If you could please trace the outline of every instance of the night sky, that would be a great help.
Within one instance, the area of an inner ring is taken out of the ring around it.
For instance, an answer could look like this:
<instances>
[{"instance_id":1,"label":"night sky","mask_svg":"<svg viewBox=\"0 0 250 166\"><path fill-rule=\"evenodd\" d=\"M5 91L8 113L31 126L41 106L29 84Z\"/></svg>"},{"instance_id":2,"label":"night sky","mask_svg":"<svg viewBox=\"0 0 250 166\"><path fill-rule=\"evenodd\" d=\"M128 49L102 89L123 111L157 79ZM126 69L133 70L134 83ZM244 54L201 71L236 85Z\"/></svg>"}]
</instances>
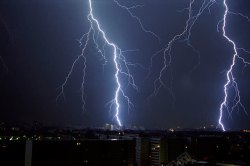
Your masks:
<instances>
[{"instance_id":1,"label":"night sky","mask_svg":"<svg viewBox=\"0 0 250 166\"><path fill-rule=\"evenodd\" d=\"M75 58L82 52L78 42L82 35L88 31L89 27L87 16L89 9L87 0L0 0L0 55L5 63L0 65L0 121L17 124L38 121L45 125L62 126L74 126L93 127L102 126L106 123L116 123L113 111L109 112L109 107L105 104L112 99L115 91L114 72L110 50L106 51L108 62L103 70L103 59L96 49L92 40L86 50L87 66L85 89L86 109L83 113L81 98L81 86L83 66L83 60L78 61L70 78L65 88L65 101L62 97L56 102L57 96L60 92L60 88ZM174 128L178 126L185 128L195 128L206 125L217 125L220 104L224 98L223 87L226 81L226 71L229 67L232 60L233 51L232 46L223 37L221 32L217 33L217 23L223 18L224 8L221 0L211 7L211 14L207 9L192 28L191 44L200 52L200 64L198 55L183 42L178 42L174 44L172 51L173 56L171 68L164 77L165 84L169 87L172 73L172 87L174 96L166 89L162 88L156 97L148 98L154 92L153 82L157 77L163 64L163 58L162 53L157 55L153 60L150 76L149 74L150 60L153 54L165 47L168 42L177 34L183 31L188 14L184 8L188 7L190 1L186 0L179 1L171 0L118 1L123 5L130 6L137 4L143 5L132 12L140 18L144 26L155 33L161 38L160 42L152 35L142 31L137 21L130 16L127 11L120 8L111 0L93 0L94 15L99 21L109 40L115 43L123 50L136 50L124 54L130 63L137 63L144 67L130 67L131 71L139 88L138 93L130 87L126 88L126 92L134 104L134 108L128 112L125 101L121 101L121 119L124 125L132 125L143 126L147 128ZM238 46L250 50L250 22L243 18L236 15L229 15L227 25L227 34L235 41ZM250 81L250 67L244 67L241 61L238 61L234 71L241 94L241 100L250 116L250 93L249 89ZM233 112L232 117L225 113L223 121L227 129L236 130L250 127L250 117L240 109ZM242 13L250 17L250 0L229 0L230 11ZM250 62L250 55L240 52L242 57ZM197 12L202 1L198 1L194 12Z\"/></svg>"}]
</instances>

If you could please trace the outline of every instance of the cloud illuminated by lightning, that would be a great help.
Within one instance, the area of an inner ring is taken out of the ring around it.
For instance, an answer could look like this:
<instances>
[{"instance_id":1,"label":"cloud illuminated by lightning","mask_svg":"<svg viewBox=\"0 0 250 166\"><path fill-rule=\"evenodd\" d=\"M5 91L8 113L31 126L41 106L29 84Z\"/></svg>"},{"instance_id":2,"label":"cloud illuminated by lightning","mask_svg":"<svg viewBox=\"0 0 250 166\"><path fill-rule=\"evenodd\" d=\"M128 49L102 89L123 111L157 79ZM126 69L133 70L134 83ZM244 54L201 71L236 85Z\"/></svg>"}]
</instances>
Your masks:
<instances>
[{"instance_id":1,"label":"cloud illuminated by lightning","mask_svg":"<svg viewBox=\"0 0 250 166\"><path fill-rule=\"evenodd\" d=\"M224 125L222 120L223 116L223 113L225 109L227 110L230 116L231 116L232 111L237 107L239 107L241 108L246 112L245 108L241 101L240 93L236 79L233 73L233 70L235 66L237 58L238 59L240 60L246 65L250 64L249 62L245 61L245 59L240 56L238 52L238 50L242 50L245 52L250 53L243 48L238 48L235 42L228 36L226 32L227 18L229 14L235 14L240 16L243 17L249 21L249 18L246 16L240 13L238 13L230 12L229 9L227 2L227 0L223 0L223 4L225 9L224 15L222 21L221 21L223 25L222 26L223 36L233 47L234 52L233 53L232 62L229 68L226 73L227 81L224 86L224 99L220 106L220 113L218 122L222 130L225 131L226 129ZM231 108L228 106L229 100L228 102L229 94L228 94L231 87L234 89L235 95L233 103L233 105Z\"/></svg>"},{"instance_id":2,"label":"cloud illuminated by lightning","mask_svg":"<svg viewBox=\"0 0 250 166\"><path fill-rule=\"evenodd\" d=\"M127 104L128 111L133 105L130 99L125 93L123 88L124 86L120 78L125 76L127 80L127 84L136 90L138 90L137 86L134 79L129 70L129 66L139 66L141 65L130 63L132 62L127 62L125 57L123 53L128 51L123 51L114 43L108 38L104 30L101 26L98 20L94 14L92 0L88 0L89 10L89 14L88 12L87 18L90 24L90 27L87 33L84 34L80 40L80 46L82 47L82 51L80 55L75 59L63 83L60 87L60 92L57 97L57 101L62 95L65 99L64 90L66 85L72 73L77 62L82 59L84 63L83 68L83 74L81 87L82 101L82 109L84 110L86 105L84 97L85 96L84 89L86 71L87 63L86 65L87 59L85 53L91 39L93 41L98 52L102 57L104 61L104 67L111 58L114 65L115 72L114 76L116 85L114 97L111 101L106 104L109 105L110 111L114 110L115 114L114 117L118 125L122 127L122 123L119 115L120 113L120 108L121 100L126 100ZM140 26L143 31L152 35L159 40L159 37L153 32L146 29L139 18L133 14L131 10L141 6L140 5L132 6L133 7L128 7L121 5L118 1L114 0L115 4L119 7L126 10L132 18L136 19ZM105 51L106 47L112 49L112 58L107 56ZM127 50L130 51L132 50Z\"/></svg>"}]
</instances>

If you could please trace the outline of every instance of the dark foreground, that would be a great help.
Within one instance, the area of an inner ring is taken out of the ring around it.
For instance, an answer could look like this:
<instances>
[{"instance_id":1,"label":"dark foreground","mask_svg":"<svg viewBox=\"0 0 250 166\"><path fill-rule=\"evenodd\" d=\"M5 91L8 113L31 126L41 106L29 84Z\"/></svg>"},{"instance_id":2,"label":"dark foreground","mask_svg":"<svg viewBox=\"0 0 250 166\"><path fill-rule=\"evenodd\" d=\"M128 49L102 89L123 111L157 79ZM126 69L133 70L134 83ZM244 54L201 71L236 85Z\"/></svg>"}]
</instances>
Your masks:
<instances>
[{"instance_id":1,"label":"dark foreground","mask_svg":"<svg viewBox=\"0 0 250 166\"><path fill-rule=\"evenodd\" d=\"M0 166L82 166L86 165L121 166L142 166L189 165L210 165L227 166L250 165L250 133L246 131L238 132L201 131L180 131L176 132L162 131L152 131L142 130L138 131L132 130L119 130L113 131L101 129L89 130L91 129L59 129L51 128L22 130L14 127L10 128L2 128L0 130Z\"/></svg>"}]
</instances>

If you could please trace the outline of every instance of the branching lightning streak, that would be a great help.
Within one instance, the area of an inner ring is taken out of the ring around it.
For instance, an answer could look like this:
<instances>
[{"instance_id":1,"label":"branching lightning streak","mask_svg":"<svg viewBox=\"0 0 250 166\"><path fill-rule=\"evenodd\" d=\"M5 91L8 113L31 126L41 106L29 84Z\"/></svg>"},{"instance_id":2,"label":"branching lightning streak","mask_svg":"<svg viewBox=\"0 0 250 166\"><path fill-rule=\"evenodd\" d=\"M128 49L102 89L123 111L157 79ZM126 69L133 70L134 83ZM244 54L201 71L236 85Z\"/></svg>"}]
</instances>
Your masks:
<instances>
[{"instance_id":1,"label":"branching lightning streak","mask_svg":"<svg viewBox=\"0 0 250 166\"><path fill-rule=\"evenodd\" d=\"M160 37L153 32L145 28L143 24L142 23L141 19L133 14L131 10L132 9L134 9L138 7L142 7L142 5L138 5L130 7L127 7L122 5L116 0L113 1L120 7L128 12L132 18L137 19L135 20L139 23L140 27L142 30L143 31L152 35L160 42Z\"/></svg>"},{"instance_id":2,"label":"branching lightning streak","mask_svg":"<svg viewBox=\"0 0 250 166\"><path fill-rule=\"evenodd\" d=\"M228 70L227 71L226 78L227 76L227 81L224 86L224 99L220 106L220 113L218 122L223 131L225 131L226 130L224 125L222 121L224 109L226 109L228 112L231 117L231 115L232 111L237 107L243 108L242 109L246 112L244 105L241 102L240 92L235 77L233 73L233 70L235 66L236 62L237 59L241 60L245 65L249 65L250 63L248 62L238 54L238 50L242 50L245 52L250 53L243 48L238 48L235 42L228 36L226 32L227 16L230 14L235 14L240 16L243 17L249 21L249 18L246 16L240 13L234 13L229 11L229 6L228 8L227 0L223 0L223 4L225 8L225 10L223 18L221 22L223 23L222 29L223 33L223 37L231 44L232 44L234 52L233 55L232 62ZM235 97L233 102L234 102L233 106L230 108L229 109L228 102L229 104L228 97L228 91L232 86L235 92Z\"/></svg>"},{"instance_id":3,"label":"branching lightning streak","mask_svg":"<svg viewBox=\"0 0 250 166\"><path fill-rule=\"evenodd\" d=\"M83 59L84 66L83 67L83 74L81 87L82 101L82 109L85 110L85 101L84 97L85 95L84 89L85 79L87 64L86 65L87 59L85 53L91 39L93 41L98 52L101 56L104 61L104 65L106 65L109 59L106 55L105 51L107 47L112 49L112 60L114 65L115 73L114 75L116 86L114 97L111 101L106 104L109 105L110 111L114 108L115 112L114 118L115 118L118 125L122 127L122 123L119 116L120 112L120 104L121 98L127 102L127 107L129 111L133 106L134 106L129 97L125 93L123 87L125 86L121 84L120 76L125 76L127 80L127 84L136 90L138 90L138 88L133 77L130 73L129 66L141 66L138 64L134 64L127 61L123 53L129 51L137 51L135 50L131 50L123 51L114 43L109 40L104 30L102 29L98 19L95 18L92 5L92 0L88 0L89 10L89 14L88 12L87 18L90 24L90 28L89 28L88 32L83 35L79 42L82 49L81 53L74 61L63 83L60 87L60 92L57 97L57 101L62 95L65 99L64 90L71 75L77 63L80 59ZM130 10L139 7L138 5L130 7L123 6L115 0L113 1L120 7L124 9L129 13L131 17L135 18L144 32L149 33L159 39L157 35L151 31L145 29L139 18L133 14Z\"/></svg>"},{"instance_id":4,"label":"branching lightning streak","mask_svg":"<svg viewBox=\"0 0 250 166\"><path fill-rule=\"evenodd\" d=\"M173 98L172 85L172 77L171 80L170 87L166 86L163 80L163 77L166 71L171 67L172 59L173 59L172 54L173 45L177 42L180 41L184 41L198 56L200 59L200 54L198 50L191 44L190 39L192 32L191 34L192 29L196 22L206 9L208 9L210 13L210 8L215 2L215 0L203 0L201 6L196 14L193 14L193 6L195 2L195 0L190 0L189 5L189 7L183 10L188 10L188 19L186 20L186 24L183 31L179 34L175 35L169 42L166 46L166 47L154 54L151 59L151 66L152 68L153 59L154 57L162 52L163 52L163 57L164 61L163 62L163 66L161 69L157 78L154 82L154 91L152 95L150 96L156 96L161 88L163 87L168 89ZM198 64L191 70L193 70L199 65L199 61Z\"/></svg>"},{"instance_id":5,"label":"branching lightning streak","mask_svg":"<svg viewBox=\"0 0 250 166\"><path fill-rule=\"evenodd\" d=\"M82 58L84 62L83 75L82 85L81 89L82 93L82 107L84 111L85 107L85 102L84 97L83 93L84 95L84 90L83 86L84 86L86 70L85 71L86 67L86 58L84 54L88 44L90 34L91 30L91 27L87 33L83 35L82 39L86 37L86 40L83 48L81 53L74 61L66 77L64 82L63 83L60 87L61 90L59 94L58 95L56 100L60 100L59 99L62 95L65 100L65 97L64 90L67 83L70 77L77 62Z\"/></svg>"},{"instance_id":6,"label":"branching lightning streak","mask_svg":"<svg viewBox=\"0 0 250 166\"><path fill-rule=\"evenodd\" d=\"M238 52L239 50L249 54L250 52L243 48L239 48L233 40L228 36L226 32L227 16L230 14L237 15L245 19L250 23L250 18L242 13L231 12L228 7L227 0L223 0L223 3L225 10L222 20L218 22L217 29L219 33L219 25L222 24L223 37L233 46L234 53L233 54L232 62L229 68L226 73L227 81L224 86L224 99L220 106L220 113L218 122L223 131L225 131L224 125L222 121L224 109L226 109L231 117L232 112L236 109L242 108L247 115L247 113L244 106L241 102L240 92L233 71L237 59L243 62L245 66L250 64L250 62L247 62L244 58L240 56ZM162 87L167 88L173 97L172 86L172 82L169 88L164 84L163 77L166 71L171 67L172 59L173 59L171 51L172 51L174 43L178 41L186 41L188 46L190 46L196 54L200 57L199 52L191 45L190 40L191 32L194 25L199 17L201 16L205 9L208 9L210 14L211 13L210 9L213 4L216 3L216 0L207 0L209 1L204 0L197 14L193 15L192 10L193 5L196 0L190 0L189 7L185 9L188 10L189 15L184 30L179 34L174 36L167 45L167 46L152 56L151 61L151 68L152 66L152 59L157 55L163 52L163 57L164 59L163 66L157 78L154 82L154 91L152 95L156 96ZM229 107L228 102L229 104L228 93L231 87L234 89L235 95L233 101L233 106Z\"/></svg>"},{"instance_id":7,"label":"branching lightning streak","mask_svg":"<svg viewBox=\"0 0 250 166\"><path fill-rule=\"evenodd\" d=\"M114 76L116 85L114 97L108 104L111 111L113 107L115 111L114 117L119 126L123 126L119 116L120 112L120 104L121 98L126 101L128 110L134 105L126 94L123 88L124 86L121 82L121 76L125 76L127 79L127 84L137 90L138 89L135 83L135 81L129 70L129 66L133 66L137 65L127 61L123 53L126 52L121 50L115 43L109 40L105 32L102 28L98 20L94 15L92 5L92 0L88 0L89 8L89 12L87 16L90 26L88 32L84 34L80 40L80 45L82 48L82 52L74 61L63 83L60 87L60 92L56 99L62 96L65 98L64 91L66 85L73 71L75 66L80 59L82 59L84 64L83 69L83 74L81 88L82 95L83 111L85 108L84 92L85 76L86 75L87 59L85 53L91 39L94 43L98 52L102 57L104 61L104 65L106 65L109 59L106 55L105 51L107 47L112 49L112 59L115 70ZM152 56L151 61L151 69L153 64L153 58L162 52L163 58L163 66L160 70L158 77L154 81L154 90L151 96L156 96L161 88L167 88L173 97L174 95L172 89L173 77L169 86L169 87L165 84L163 79L166 73L171 67L173 58L172 51L175 43L180 42L185 42L187 46L189 46L200 59L200 53L191 43L190 39L192 35L192 29L205 10L207 10L211 13L210 9L213 4L216 3L216 0L202 0L201 5L196 14L194 11L194 5L197 0L189 0L189 6L183 10L188 10L188 18L185 23L185 26L182 32L174 36L165 47ZM223 131L227 130L222 122L224 110L227 110L230 116L236 108L242 108L247 113L244 106L241 102L240 92L233 71L237 60L241 61L246 65L250 64L244 58L239 55L239 51L242 51L246 53L250 53L247 49L237 47L236 43L228 36L226 32L227 18L229 14L238 15L250 22L249 17L241 13L237 13L229 11L227 0L223 0L223 4L225 9L223 19L218 22L217 29L219 32L219 25L222 24L223 37L232 45L234 50L231 64L226 73L227 82L224 85L224 99L220 106L220 113L218 122ZM141 30L154 36L160 41L160 38L153 32L144 27L139 17L135 16L131 10L141 6L139 5L129 7L121 5L117 0L113 0L119 7L127 11L131 17L135 19L139 23ZM235 94L233 102L233 106L229 106L229 98L228 93L231 88L233 88ZM191 70L193 70L200 64L199 63Z\"/></svg>"}]
</instances>

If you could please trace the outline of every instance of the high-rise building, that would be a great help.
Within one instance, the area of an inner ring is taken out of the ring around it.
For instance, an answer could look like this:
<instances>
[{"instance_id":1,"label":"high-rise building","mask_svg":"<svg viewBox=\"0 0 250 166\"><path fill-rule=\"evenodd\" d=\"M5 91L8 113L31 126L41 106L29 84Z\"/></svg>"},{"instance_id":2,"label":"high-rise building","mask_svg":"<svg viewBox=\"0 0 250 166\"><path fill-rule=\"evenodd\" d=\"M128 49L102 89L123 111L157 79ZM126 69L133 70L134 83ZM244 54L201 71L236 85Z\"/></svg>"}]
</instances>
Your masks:
<instances>
[{"instance_id":1,"label":"high-rise building","mask_svg":"<svg viewBox=\"0 0 250 166\"><path fill-rule=\"evenodd\" d=\"M137 137L136 140L136 162L137 166L149 166L150 164L150 138L146 137Z\"/></svg>"},{"instance_id":2,"label":"high-rise building","mask_svg":"<svg viewBox=\"0 0 250 166\"><path fill-rule=\"evenodd\" d=\"M168 154L167 139L165 138L151 138L150 141L150 165L153 166L158 166L168 162Z\"/></svg>"}]
</instances>

